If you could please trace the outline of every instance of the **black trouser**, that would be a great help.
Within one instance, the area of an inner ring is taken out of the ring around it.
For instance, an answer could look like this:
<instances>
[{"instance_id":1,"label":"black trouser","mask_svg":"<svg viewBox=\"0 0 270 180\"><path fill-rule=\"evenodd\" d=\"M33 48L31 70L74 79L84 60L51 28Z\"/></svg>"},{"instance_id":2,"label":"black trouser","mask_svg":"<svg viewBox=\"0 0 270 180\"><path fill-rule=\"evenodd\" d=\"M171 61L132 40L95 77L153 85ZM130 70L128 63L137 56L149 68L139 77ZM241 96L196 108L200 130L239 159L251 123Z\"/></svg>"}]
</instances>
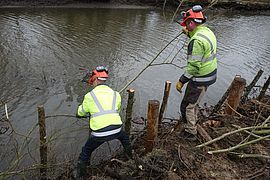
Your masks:
<instances>
[{"instance_id":1,"label":"black trouser","mask_svg":"<svg viewBox=\"0 0 270 180\"><path fill-rule=\"evenodd\" d=\"M82 152L80 153L79 160L83 162L84 163L89 163L92 152L102 144L105 142L110 141L114 139L118 139L121 143L122 144L127 155L131 157L132 155L132 151L130 141L127 133L122 130L119 133L108 136L102 137L98 137L91 135L89 137L87 141L82 149Z\"/></svg>"}]
</instances>

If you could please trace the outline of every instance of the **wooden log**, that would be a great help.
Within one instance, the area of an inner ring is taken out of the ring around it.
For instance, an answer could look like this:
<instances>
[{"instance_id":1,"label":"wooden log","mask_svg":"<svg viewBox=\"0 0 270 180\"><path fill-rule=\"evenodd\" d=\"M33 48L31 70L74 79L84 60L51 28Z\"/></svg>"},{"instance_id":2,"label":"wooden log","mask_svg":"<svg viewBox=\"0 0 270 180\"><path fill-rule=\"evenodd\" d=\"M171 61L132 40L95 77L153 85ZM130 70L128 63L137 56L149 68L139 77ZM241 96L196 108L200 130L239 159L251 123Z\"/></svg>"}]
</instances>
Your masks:
<instances>
[{"instance_id":1,"label":"wooden log","mask_svg":"<svg viewBox=\"0 0 270 180\"><path fill-rule=\"evenodd\" d=\"M200 135L204 138L205 141L206 139L206 142L211 141L212 141L212 139L210 135L205 131L203 127L201 127L198 123L197 126L197 130ZM214 147L217 148L218 148L217 144L215 143L213 143Z\"/></svg>"},{"instance_id":2,"label":"wooden log","mask_svg":"<svg viewBox=\"0 0 270 180\"><path fill-rule=\"evenodd\" d=\"M128 94L128 99L126 113L125 129L125 131L129 134L130 134L131 124L132 116L133 106L134 100L134 96L135 90L131 89L129 89L127 90Z\"/></svg>"},{"instance_id":3,"label":"wooden log","mask_svg":"<svg viewBox=\"0 0 270 180\"><path fill-rule=\"evenodd\" d=\"M269 86L270 82L270 76L268 76L268 78L266 82L265 82L263 87L257 99L260 101L264 96Z\"/></svg>"},{"instance_id":4,"label":"wooden log","mask_svg":"<svg viewBox=\"0 0 270 180\"><path fill-rule=\"evenodd\" d=\"M42 106L38 106L38 121L40 137L40 164L43 166L40 169L40 179L43 180L47 179L47 151L46 134L46 129L45 118L45 114L44 107Z\"/></svg>"},{"instance_id":5,"label":"wooden log","mask_svg":"<svg viewBox=\"0 0 270 180\"><path fill-rule=\"evenodd\" d=\"M167 105L169 95L171 86L171 82L170 81L166 81L165 83L165 87L164 92L162 104L160 109L158 122L159 124L160 125L162 121L164 112Z\"/></svg>"},{"instance_id":6,"label":"wooden log","mask_svg":"<svg viewBox=\"0 0 270 180\"><path fill-rule=\"evenodd\" d=\"M148 105L147 123L147 138L145 142L145 151L146 153L151 152L154 146L155 141L157 136L158 129L157 127L158 123L158 119L159 105L160 105L159 101L155 100L149 100Z\"/></svg>"},{"instance_id":7,"label":"wooden log","mask_svg":"<svg viewBox=\"0 0 270 180\"><path fill-rule=\"evenodd\" d=\"M243 104L245 103L248 96L253 87L254 87L259 79L263 73L263 70L260 69L257 74L254 78L252 82L246 87L244 94L241 99L241 103Z\"/></svg>"},{"instance_id":8,"label":"wooden log","mask_svg":"<svg viewBox=\"0 0 270 180\"><path fill-rule=\"evenodd\" d=\"M227 98L229 94L231 88L231 84L223 95L221 99L219 101L214 107L212 111L211 115L219 111L221 108L223 104Z\"/></svg>"},{"instance_id":9,"label":"wooden log","mask_svg":"<svg viewBox=\"0 0 270 180\"><path fill-rule=\"evenodd\" d=\"M240 102L240 99L242 95L246 84L246 80L245 79L240 77L241 76L236 76L233 81L231 85L231 86L227 100L227 104L225 108L225 113L229 115L233 115L235 112L234 113L233 109L236 110Z\"/></svg>"}]
</instances>

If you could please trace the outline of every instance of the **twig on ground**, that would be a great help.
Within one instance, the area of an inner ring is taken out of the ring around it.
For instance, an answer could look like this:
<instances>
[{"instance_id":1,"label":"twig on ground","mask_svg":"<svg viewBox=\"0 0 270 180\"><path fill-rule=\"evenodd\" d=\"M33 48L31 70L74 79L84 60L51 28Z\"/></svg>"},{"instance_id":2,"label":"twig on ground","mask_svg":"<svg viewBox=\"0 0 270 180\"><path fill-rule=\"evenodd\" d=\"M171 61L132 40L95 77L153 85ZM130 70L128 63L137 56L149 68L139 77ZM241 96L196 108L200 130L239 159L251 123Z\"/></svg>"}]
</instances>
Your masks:
<instances>
[{"instance_id":1,"label":"twig on ground","mask_svg":"<svg viewBox=\"0 0 270 180\"><path fill-rule=\"evenodd\" d=\"M230 154L232 154L236 155L240 158L261 158L270 159L270 156L261 154L246 154L242 153L230 152Z\"/></svg>"},{"instance_id":2,"label":"twig on ground","mask_svg":"<svg viewBox=\"0 0 270 180\"><path fill-rule=\"evenodd\" d=\"M254 137L256 138L260 138L261 136L255 134L246 130L243 131L248 134L249 134ZM235 125L232 124L232 126L237 128L239 129L242 127ZM270 139L264 139L266 140L270 140Z\"/></svg>"},{"instance_id":3,"label":"twig on ground","mask_svg":"<svg viewBox=\"0 0 270 180\"><path fill-rule=\"evenodd\" d=\"M244 116L231 107L229 103L227 102L226 101L226 106L227 104L229 108L238 115L242 118L243 116L244 118Z\"/></svg>"},{"instance_id":4,"label":"twig on ground","mask_svg":"<svg viewBox=\"0 0 270 180\"><path fill-rule=\"evenodd\" d=\"M229 148L217 150L212 151L208 151L209 154L221 153L225 152L229 152L242 147L252 144L265 139L270 138L270 135L268 135L263 137L247 142L248 143L239 144L235 146Z\"/></svg>"},{"instance_id":5,"label":"twig on ground","mask_svg":"<svg viewBox=\"0 0 270 180\"><path fill-rule=\"evenodd\" d=\"M259 128L263 128L263 126L259 126L255 127L251 126L253 127L247 127L243 128L230 132L224 134L212 140L196 146L198 148L203 147L205 146L213 143L226 137L227 136L240 132L246 130Z\"/></svg>"}]
</instances>

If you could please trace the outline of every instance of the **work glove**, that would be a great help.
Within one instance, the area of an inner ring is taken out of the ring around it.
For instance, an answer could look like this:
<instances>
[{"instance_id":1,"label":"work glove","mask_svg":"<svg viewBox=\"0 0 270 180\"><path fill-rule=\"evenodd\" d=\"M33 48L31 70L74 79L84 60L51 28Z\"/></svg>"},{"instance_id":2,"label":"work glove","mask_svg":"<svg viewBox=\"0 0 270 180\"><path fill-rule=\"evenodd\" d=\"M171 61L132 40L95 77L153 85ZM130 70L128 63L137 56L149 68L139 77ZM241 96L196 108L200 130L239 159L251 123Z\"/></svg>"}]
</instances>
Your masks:
<instances>
[{"instance_id":1,"label":"work glove","mask_svg":"<svg viewBox=\"0 0 270 180\"><path fill-rule=\"evenodd\" d=\"M177 91L179 91L181 94L182 92L183 83L179 81L176 83L176 87Z\"/></svg>"}]
</instances>

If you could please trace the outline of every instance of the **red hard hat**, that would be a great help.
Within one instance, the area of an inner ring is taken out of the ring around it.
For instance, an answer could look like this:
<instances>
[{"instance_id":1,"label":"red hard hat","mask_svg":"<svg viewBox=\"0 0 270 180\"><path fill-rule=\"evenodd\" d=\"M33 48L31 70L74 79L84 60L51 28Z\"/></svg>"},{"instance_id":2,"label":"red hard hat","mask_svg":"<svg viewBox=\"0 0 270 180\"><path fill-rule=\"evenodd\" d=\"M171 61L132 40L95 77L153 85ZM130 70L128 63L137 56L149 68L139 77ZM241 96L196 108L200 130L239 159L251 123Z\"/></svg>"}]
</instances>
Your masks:
<instances>
[{"instance_id":1,"label":"red hard hat","mask_svg":"<svg viewBox=\"0 0 270 180\"><path fill-rule=\"evenodd\" d=\"M192 6L194 7L190 9L186 12L183 12L182 15L184 18L182 22L181 21L181 26L186 26L186 22L188 19L192 19L196 22L198 23L202 23L205 22L206 18L204 16L202 12L202 7L199 5L195 5L197 6Z\"/></svg>"},{"instance_id":2,"label":"red hard hat","mask_svg":"<svg viewBox=\"0 0 270 180\"><path fill-rule=\"evenodd\" d=\"M102 66L97 66L92 72L92 73L88 81L89 84L92 85L95 79L96 78L100 80L104 80L103 81L107 80L108 77L109 79L108 70L106 67Z\"/></svg>"}]
</instances>

